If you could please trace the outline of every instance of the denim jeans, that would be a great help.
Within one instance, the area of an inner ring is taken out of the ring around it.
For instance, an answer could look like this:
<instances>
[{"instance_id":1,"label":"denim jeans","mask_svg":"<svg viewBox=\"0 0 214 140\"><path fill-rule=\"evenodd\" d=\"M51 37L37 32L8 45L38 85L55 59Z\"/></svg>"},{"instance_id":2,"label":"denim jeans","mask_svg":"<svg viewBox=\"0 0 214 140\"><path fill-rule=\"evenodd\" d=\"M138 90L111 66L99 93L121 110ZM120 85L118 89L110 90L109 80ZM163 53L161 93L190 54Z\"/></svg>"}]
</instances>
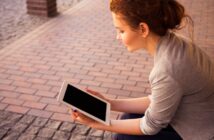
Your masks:
<instances>
[{"instance_id":1,"label":"denim jeans","mask_svg":"<svg viewBox=\"0 0 214 140\"><path fill-rule=\"evenodd\" d=\"M169 124L167 128L163 128L158 134L154 135L133 135L119 134L115 134L113 137L114 140L182 140L182 139L170 125ZM144 116L143 114L139 115L141 114L125 114L120 118L123 119L129 119L140 118Z\"/></svg>"}]
</instances>

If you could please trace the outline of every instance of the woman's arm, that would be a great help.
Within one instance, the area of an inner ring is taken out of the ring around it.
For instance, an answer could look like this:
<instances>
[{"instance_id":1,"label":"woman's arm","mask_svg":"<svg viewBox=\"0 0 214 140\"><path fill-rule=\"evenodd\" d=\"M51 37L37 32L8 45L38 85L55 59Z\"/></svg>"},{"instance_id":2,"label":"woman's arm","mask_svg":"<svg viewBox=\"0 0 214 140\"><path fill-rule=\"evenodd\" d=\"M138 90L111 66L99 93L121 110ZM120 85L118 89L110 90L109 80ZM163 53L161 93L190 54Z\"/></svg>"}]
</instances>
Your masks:
<instances>
[{"instance_id":1,"label":"woman's arm","mask_svg":"<svg viewBox=\"0 0 214 140\"><path fill-rule=\"evenodd\" d=\"M142 118L137 119L133 119L119 120L111 120L110 125L105 125L94 120L93 120L86 116L76 111L71 111L71 116L73 120L78 122L80 123L96 129L107 131L109 131L122 134L139 135L143 135L143 134L140 128L140 119Z\"/></svg>"},{"instance_id":2,"label":"woman's arm","mask_svg":"<svg viewBox=\"0 0 214 140\"><path fill-rule=\"evenodd\" d=\"M121 112L130 113L143 114L146 110L148 107L150 103L150 100L148 96L146 97L139 98L125 99L115 99L111 100L111 106L112 110Z\"/></svg>"},{"instance_id":3,"label":"woman's arm","mask_svg":"<svg viewBox=\"0 0 214 140\"><path fill-rule=\"evenodd\" d=\"M122 134L137 135L143 135L143 134L140 128L140 120L141 118L137 119L133 119L119 120L111 120L111 124L109 126L98 123L95 123L95 125L91 125L91 127L97 129L101 130L110 131L116 133Z\"/></svg>"}]
</instances>

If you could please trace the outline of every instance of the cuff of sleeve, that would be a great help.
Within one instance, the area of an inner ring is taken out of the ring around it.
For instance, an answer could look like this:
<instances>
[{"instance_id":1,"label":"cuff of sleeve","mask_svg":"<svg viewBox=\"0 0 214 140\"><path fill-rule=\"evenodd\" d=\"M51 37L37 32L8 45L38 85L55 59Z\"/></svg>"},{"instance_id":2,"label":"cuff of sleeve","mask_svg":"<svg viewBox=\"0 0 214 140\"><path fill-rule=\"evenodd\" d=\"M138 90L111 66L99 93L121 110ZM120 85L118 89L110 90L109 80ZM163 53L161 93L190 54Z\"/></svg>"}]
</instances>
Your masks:
<instances>
[{"instance_id":1,"label":"cuff of sleeve","mask_svg":"<svg viewBox=\"0 0 214 140\"><path fill-rule=\"evenodd\" d=\"M149 100L151 101L152 99L152 95L150 95L152 94L148 95Z\"/></svg>"},{"instance_id":2,"label":"cuff of sleeve","mask_svg":"<svg viewBox=\"0 0 214 140\"><path fill-rule=\"evenodd\" d=\"M147 134L144 128L145 124L145 117L142 117L140 120L140 128L141 132L145 135L147 135Z\"/></svg>"},{"instance_id":3,"label":"cuff of sleeve","mask_svg":"<svg viewBox=\"0 0 214 140\"><path fill-rule=\"evenodd\" d=\"M140 128L141 132L145 135L154 135L158 133L161 129L162 128L150 128L152 127L148 126L148 122L146 122L146 118L144 115L144 117L140 119Z\"/></svg>"}]
</instances>

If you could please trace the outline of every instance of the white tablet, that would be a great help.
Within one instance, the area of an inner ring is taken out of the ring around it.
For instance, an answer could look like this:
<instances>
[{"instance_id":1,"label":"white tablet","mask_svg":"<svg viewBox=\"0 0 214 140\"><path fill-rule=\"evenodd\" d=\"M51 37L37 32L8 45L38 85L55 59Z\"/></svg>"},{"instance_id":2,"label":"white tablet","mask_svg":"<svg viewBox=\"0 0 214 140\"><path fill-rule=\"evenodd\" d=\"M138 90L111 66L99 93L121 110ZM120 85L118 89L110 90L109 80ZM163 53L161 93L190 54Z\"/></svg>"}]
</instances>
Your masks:
<instances>
[{"instance_id":1,"label":"white tablet","mask_svg":"<svg viewBox=\"0 0 214 140\"><path fill-rule=\"evenodd\" d=\"M61 88L58 98L58 101L72 108L73 109L75 109L87 116L95 120L104 124L109 125L110 119L110 103L106 101L83 90L72 85L67 81L64 81Z\"/></svg>"}]
</instances>

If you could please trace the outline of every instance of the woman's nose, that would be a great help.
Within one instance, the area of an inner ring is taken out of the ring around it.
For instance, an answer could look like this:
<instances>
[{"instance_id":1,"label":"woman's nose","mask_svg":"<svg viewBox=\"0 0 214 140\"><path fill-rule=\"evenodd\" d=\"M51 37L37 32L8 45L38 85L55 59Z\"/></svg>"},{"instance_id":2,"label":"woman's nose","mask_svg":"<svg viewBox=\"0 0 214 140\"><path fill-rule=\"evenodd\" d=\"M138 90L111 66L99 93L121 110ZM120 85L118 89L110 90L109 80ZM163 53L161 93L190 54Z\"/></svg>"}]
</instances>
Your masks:
<instances>
[{"instance_id":1,"label":"woman's nose","mask_svg":"<svg viewBox=\"0 0 214 140\"><path fill-rule=\"evenodd\" d=\"M117 40L121 40L121 38L120 34L117 34L116 37Z\"/></svg>"}]
</instances>

